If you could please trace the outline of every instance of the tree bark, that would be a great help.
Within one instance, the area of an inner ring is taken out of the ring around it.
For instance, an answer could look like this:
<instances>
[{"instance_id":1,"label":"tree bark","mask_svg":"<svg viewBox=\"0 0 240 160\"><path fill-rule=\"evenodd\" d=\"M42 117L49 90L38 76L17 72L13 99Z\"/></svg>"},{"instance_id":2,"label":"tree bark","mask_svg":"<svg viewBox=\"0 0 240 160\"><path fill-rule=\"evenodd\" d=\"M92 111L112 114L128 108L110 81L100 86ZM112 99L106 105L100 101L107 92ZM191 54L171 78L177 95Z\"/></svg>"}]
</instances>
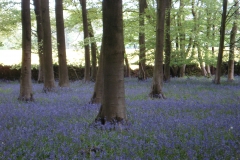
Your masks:
<instances>
[{"instance_id":1,"label":"tree bark","mask_svg":"<svg viewBox=\"0 0 240 160\"><path fill-rule=\"evenodd\" d=\"M152 90L150 93L150 97L155 98L165 98L165 97L162 91L163 81L163 58L164 40L164 23L165 17L166 0L157 0L157 17L156 36L156 45L155 58L153 74L153 79Z\"/></svg>"},{"instance_id":2,"label":"tree bark","mask_svg":"<svg viewBox=\"0 0 240 160\"><path fill-rule=\"evenodd\" d=\"M131 77L131 70L128 59L125 48L124 49L124 59L126 67L125 76L126 77Z\"/></svg>"},{"instance_id":3,"label":"tree bark","mask_svg":"<svg viewBox=\"0 0 240 160\"><path fill-rule=\"evenodd\" d=\"M96 42L95 40L93 28L90 20L88 21L89 35L91 39L91 55L92 59L90 60L92 60L91 73L91 80L94 81L96 80L97 72L97 57L96 59L97 53L98 51Z\"/></svg>"},{"instance_id":4,"label":"tree bark","mask_svg":"<svg viewBox=\"0 0 240 160\"><path fill-rule=\"evenodd\" d=\"M44 86L43 91L46 92L54 90L55 86L54 74L53 69L52 50L51 30L50 20L49 9L49 0L40 1L42 2L42 16L43 34L44 32L43 39L43 46L44 64Z\"/></svg>"},{"instance_id":5,"label":"tree bark","mask_svg":"<svg viewBox=\"0 0 240 160\"><path fill-rule=\"evenodd\" d=\"M123 25L122 4L122 0L104 0L103 3L103 75L104 79L103 90L104 91L102 104L98 115L95 121L101 121L102 124L105 124L106 121L115 123L116 122L123 122L127 120L126 112L125 99L124 78L123 74L124 68L124 53L123 46L124 42L123 33Z\"/></svg>"},{"instance_id":6,"label":"tree bark","mask_svg":"<svg viewBox=\"0 0 240 160\"><path fill-rule=\"evenodd\" d=\"M55 8L56 20L57 38L58 57L59 65L59 86L62 87L69 87L69 81L67 63L66 52L65 35L64 26L63 9L63 0L55 0Z\"/></svg>"},{"instance_id":7,"label":"tree bark","mask_svg":"<svg viewBox=\"0 0 240 160\"><path fill-rule=\"evenodd\" d=\"M209 53L210 55L209 47L209 43L206 43L205 50L206 54L205 58L206 56L207 61L208 61L206 66L207 78L210 78L211 76L210 64L209 59ZM206 36L209 37L210 37L211 22L210 15L211 17L211 12L207 7L206 11L207 15L207 31Z\"/></svg>"},{"instance_id":8,"label":"tree bark","mask_svg":"<svg viewBox=\"0 0 240 160\"><path fill-rule=\"evenodd\" d=\"M166 3L166 14L167 14L165 22L166 27L165 40L165 58L164 75L164 80L165 82L169 82L170 80L170 70L171 54L171 50L172 48L171 44L170 29L171 19L170 15L171 11L171 0L167 0Z\"/></svg>"},{"instance_id":9,"label":"tree bark","mask_svg":"<svg viewBox=\"0 0 240 160\"><path fill-rule=\"evenodd\" d=\"M223 0L223 8L222 17L221 24L220 37L219 50L217 62L217 66L214 82L216 84L220 84L221 70L222 61L223 53L224 45L225 33L226 17L227 9L227 5L228 1L227 0Z\"/></svg>"},{"instance_id":10,"label":"tree bark","mask_svg":"<svg viewBox=\"0 0 240 160\"><path fill-rule=\"evenodd\" d=\"M36 0L32 1L34 2L34 7L35 7L34 9L36 17L37 29L38 48L39 62L39 66L38 79L38 83L43 83L44 81L44 65L43 48L43 33L42 18L41 1L42 0Z\"/></svg>"},{"instance_id":11,"label":"tree bark","mask_svg":"<svg viewBox=\"0 0 240 160\"><path fill-rule=\"evenodd\" d=\"M20 86L20 93L18 99L22 101L32 101L33 99L32 89L31 74L31 25L30 6L30 0L22 0L21 6L22 8L21 17L22 15L22 65L21 69Z\"/></svg>"},{"instance_id":12,"label":"tree bark","mask_svg":"<svg viewBox=\"0 0 240 160\"><path fill-rule=\"evenodd\" d=\"M194 46L198 47L197 48L198 58L200 66L202 73L203 76L206 76L207 73L205 68L205 64L204 63L202 54L201 49L199 43L199 25L197 21L199 20L199 13L196 13L195 8L195 0L193 0L192 3L192 13L194 20L194 27L193 32L195 36L194 37Z\"/></svg>"},{"instance_id":13,"label":"tree bark","mask_svg":"<svg viewBox=\"0 0 240 160\"><path fill-rule=\"evenodd\" d=\"M139 72L138 79L141 80L145 80L146 78L145 69L146 71L146 56L145 51L146 53L145 40L145 22L144 18L145 10L147 7L147 5L146 0L139 0Z\"/></svg>"},{"instance_id":14,"label":"tree bark","mask_svg":"<svg viewBox=\"0 0 240 160\"><path fill-rule=\"evenodd\" d=\"M237 20L238 14L239 9L238 4L239 3L238 0L233 1L235 2L234 6L235 10L235 19L233 23L232 30L231 28L230 41L230 50L229 54L228 69L228 81L233 81L234 79L234 59L235 55L234 51L235 47L236 36L238 28L236 20Z\"/></svg>"},{"instance_id":15,"label":"tree bark","mask_svg":"<svg viewBox=\"0 0 240 160\"><path fill-rule=\"evenodd\" d=\"M185 19L183 13L184 1L182 0L180 0L180 5L178 17L178 22L179 32L180 48L181 62L182 60L181 64L180 73L180 77L184 77L185 75L185 71L186 65L184 61L186 60L185 51L185 40L186 38L184 29L182 25L182 22L186 20Z\"/></svg>"},{"instance_id":16,"label":"tree bark","mask_svg":"<svg viewBox=\"0 0 240 160\"><path fill-rule=\"evenodd\" d=\"M89 82L90 80L90 56L89 41L89 37L88 24L87 15L86 4L86 0L79 0L82 7L82 13L83 23L84 37L84 41L85 57L85 63L84 80L85 82Z\"/></svg>"},{"instance_id":17,"label":"tree bark","mask_svg":"<svg viewBox=\"0 0 240 160\"><path fill-rule=\"evenodd\" d=\"M102 103L103 91L103 83L104 79L103 74L103 41L102 44L100 54L99 66L98 68L96 80L94 88L94 90L90 103L93 104L100 104Z\"/></svg>"}]
</instances>

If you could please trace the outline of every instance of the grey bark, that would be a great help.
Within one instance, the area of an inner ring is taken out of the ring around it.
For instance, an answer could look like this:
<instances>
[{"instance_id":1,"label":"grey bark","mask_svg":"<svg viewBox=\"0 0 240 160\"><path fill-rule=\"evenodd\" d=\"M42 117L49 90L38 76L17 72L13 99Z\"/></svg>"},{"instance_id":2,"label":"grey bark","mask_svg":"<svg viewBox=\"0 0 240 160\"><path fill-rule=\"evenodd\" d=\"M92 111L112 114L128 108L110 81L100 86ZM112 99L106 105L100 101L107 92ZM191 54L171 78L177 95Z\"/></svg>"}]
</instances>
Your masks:
<instances>
[{"instance_id":1,"label":"grey bark","mask_svg":"<svg viewBox=\"0 0 240 160\"><path fill-rule=\"evenodd\" d=\"M217 62L217 67L215 77L213 82L216 84L220 84L221 70L222 61L223 53L224 46L225 32L226 19L227 9L227 5L228 1L227 0L223 0L223 8L222 17L221 24L220 37L219 50Z\"/></svg>"},{"instance_id":2,"label":"grey bark","mask_svg":"<svg viewBox=\"0 0 240 160\"><path fill-rule=\"evenodd\" d=\"M39 64L38 81L37 79L38 83L43 83L44 79L44 65L43 48L43 33L42 18L41 1L42 0L33 0L34 4L34 9L36 18L37 30L38 47L39 63Z\"/></svg>"},{"instance_id":3,"label":"grey bark","mask_svg":"<svg viewBox=\"0 0 240 160\"><path fill-rule=\"evenodd\" d=\"M150 93L150 97L155 98L165 98L165 97L162 90L163 84L163 58L164 40L164 23L165 17L166 0L157 0L157 17L156 36L156 44L155 59L154 64L152 88Z\"/></svg>"},{"instance_id":4,"label":"grey bark","mask_svg":"<svg viewBox=\"0 0 240 160\"><path fill-rule=\"evenodd\" d=\"M55 0L55 8L56 20L57 38L58 57L59 65L59 86L62 87L69 87L69 81L67 63L66 51L65 36L64 20L63 15L63 0Z\"/></svg>"},{"instance_id":5,"label":"grey bark","mask_svg":"<svg viewBox=\"0 0 240 160\"><path fill-rule=\"evenodd\" d=\"M124 70L124 53L123 46L124 42L123 33L123 25L122 4L122 0L104 0L103 3L103 75L104 79L103 86L103 99L101 107L98 115L97 116L96 121L101 121L102 124L105 124L106 121L111 122L123 122L127 120L125 101L124 76L123 72Z\"/></svg>"},{"instance_id":6,"label":"grey bark","mask_svg":"<svg viewBox=\"0 0 240 160\"><path fill-rule=\"evenodd\" d=\"M22 101L32 101L33 99L32 89L31 74L31 25L30 6L30 0L22 0L21 4L22 10L21 14L22 18L22 64L21 68L20 87L20 93L18 99Z\"/></svg>"},{"instance_id":7,"label":"grey bark","mask_svg":"<svg viewBox=\"0 0 240 160\"><path fill-rule=\"evenodd\" d=\"M48 92L54 90L55 86L54 74L53 69L52 51L51 26L50 22L49 5L49 0L43 0L45 1L41 1L42 7L42 16L43 34L43 46L44 64L44 85L43 90L44 92Z\"/></svg>"}]
</instances>

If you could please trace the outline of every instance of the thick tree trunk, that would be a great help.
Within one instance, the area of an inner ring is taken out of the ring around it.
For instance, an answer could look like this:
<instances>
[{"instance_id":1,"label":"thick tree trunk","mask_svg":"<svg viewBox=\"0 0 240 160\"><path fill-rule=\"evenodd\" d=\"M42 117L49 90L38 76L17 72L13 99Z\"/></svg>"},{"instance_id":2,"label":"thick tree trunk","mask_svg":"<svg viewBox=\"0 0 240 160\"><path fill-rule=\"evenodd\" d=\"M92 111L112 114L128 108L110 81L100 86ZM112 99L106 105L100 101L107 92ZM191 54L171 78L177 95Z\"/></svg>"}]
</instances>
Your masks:
<instances>
[{"instance_id":1,"label":"thick tree trunk","mask_svg":"<svg viewBox=\"0 0 240 160\"><path fill-rule=\"evenodd\" d=\"M41 4L41 0L36 0L32 1L34 2L34 9L36 17L37 29L38 48L39 62L39 66L38 79L38 83L43 83L44 79L44 65L43 48L43 34L42 17Z\"/></svg>"},{"instance_id":2,"label":"thick tree trunk","mask_svg":"<svg viewBox=\"0 0 240 160\"><path fill-rule=\"evenodd\" d=\"M123 33L123 27L122 4L122 0L104 0L103 3L103 74L104 80L103 91L104 91L102 104L98 115L95 121L101 121L102 124L105 124L106 121L115 122L121 122L127 120L126 112L125 99L124 78L123 74L124 68L124 53L123 46L124 42Z\"/></svg>"},{"instance_id":3,"label":"thick tree trunk","mask_svg":"<svg viewBox=\"0 0 240 160\"><path fill-rule=\"evenodd\" d=\"M145 22L144 18L145 10L147 6L146 0L139 0L139 72L138 79L141 80L145 80L146 78L145 69L146 71L146 56L145 51L146 53L145 40Z\"/></svg>"},{"instance_id":4,"label":"thick tree trunk","mask_svg":"<svg viewBox=\"0 0 240 160\"><path fill-rule=\"evenodd\" d=\"M46 92L51 91L55 88L55 84L53 68L52 52L52 48L51 31L50 19L49 10L49 0L40 1L42 2L42 22L44 35L43 42L44 68L44 86L43 91Z\"/></svg>"},{"instance_id":5,"label":"thick tree trunk","mask_svg":"<svg viewBox=\"0 0 240 160\"><path fill-rule=\"evenodd\" d=\"M163 79L163 58L164 40L164 23L165 17L166 0L157 0L157 17L156 36L156 47L155 58L153 75L153 79L152 90L150 93L150 97L155 98L165 98L165 97L162 91Z\"/></svg>"},{"instance_id":6,"label":"thick tree trunk","mask_svg":"<svg viewBox=\"0 0 240 160\"><path fill-rule=\"evenodd\" d=\"M66 53L65 36L64 26L63 9L63 4L62 6L63 1L61 0L55 0L55 6L56 20L57 38L58 57L59 65L59 86L62 87L69 87L69 81L67 63Z\"/></svg>"},{"instance_id":7,"label":"thick tree trunk","mask_svg":"<svg viewBox=\"0 0 240 160\"><path fill-rule=\"evenodd\" d=\"M165 58L164 75L164 80L165 82L169 82L170 80L170 70L171 54L171 43L170 30L170 26L171 22L170 24L171 19L170 15L171 5L171 0L167 0L166 3L166 14L167 14L166 18L166 22L165 26L166 24L165 43Z\"/></svg>"},{"instance_id":8,"label":"thick tree trunk","mask_svg":"<svg viewBox=\"0 0 240 160\"><path fill-rule=\"evenodd\" d=\"M97 73L96 80L94 88L94 90L90 103L93 104L100 104L102 103L103 91L103 80L104 82L103 75L103 41L102 43L100 54L100 56L99 65Z\"/></svg>"},{"instance_id":9,"label":"thick tree trunk","mask_svg":"<svg viewBox=\"0 0 240 160\"><path fill-rule=\"evenodd\" d=\"M238 0L235 0L235 5L234 3L235 7L234 6L235 10L235 19L236 19L233 23L233 24L230 37L230 50L229 54L228 69L228 81L233 81L234 79L234 59L235 55L234 51L235 47L236 36L238 28L236 20L237 20L239 7L238 6L238 2L239 4Z\"/></svg>"},{"instance_id":10,"label":"thick tree trunk","mask_svg":"<svg viewBox=\"0 0 240 160\"><path fill-rule=\"evenodd\" d=\"M214 82L216 84L220 84L221 70L222 61L223 53L224 45L225 33L226 17L227 9L227 5L228 1L227 0L223 0L223 10L221 23L220 38L219 51L218 55L217 66Z\"/></svg>"},{"instance_id":11,"label":"thick tree trunk","mask_svg":"<svg viewBox=\"0 0 240 160\"><path fill-rule=\"evenodd\" d=\"M90 80L90 56L89 41L89 37L88 24L87 15L86 4L86 0L79 0L82 7L82 13L83 23L84 37L84 41L85 57L85 63L84 80L85 82L89 82Z\"/></svg>"},{"instance_id":12,"label":"thick tree trunk","mask_svg":"<svg viewBox=\"0 0 240 160\"><path fill-rule=\"evenodd\" d=\"M91 56L92 60L91 58L92 63L91 70L91 81L95 81L97 76L97 51L98 53L97 45L95 40L93 28L90 19L88 22L89 35L91 39Z\"/></svg>"},{"instance_id":13,"label":"thick tree trunk","mask_svg":"<svg viewBox=\"0 0 240 160\"><path fill-rule=\"evenodd\" d=\"M21 5L22 3L22 10L21 14L22 18L22 64L21 69L20 88L20 93L18 99L22 101L32 101L33 99L32 89L31 74L31 25L30 6L30 0L22 0Z\"/></svg>"}]
</instances>

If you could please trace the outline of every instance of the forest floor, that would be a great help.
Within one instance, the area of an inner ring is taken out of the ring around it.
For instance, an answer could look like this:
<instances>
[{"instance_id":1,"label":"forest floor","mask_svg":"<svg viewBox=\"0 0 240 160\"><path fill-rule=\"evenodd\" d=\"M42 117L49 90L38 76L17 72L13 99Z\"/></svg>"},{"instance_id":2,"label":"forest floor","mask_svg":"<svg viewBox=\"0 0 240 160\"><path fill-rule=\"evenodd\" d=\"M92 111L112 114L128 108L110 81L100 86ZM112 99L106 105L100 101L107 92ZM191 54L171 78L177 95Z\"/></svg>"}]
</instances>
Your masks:
<instances>
[{"instance_id":1,"label":"forest floor","mask_svg":"<svg viewBox=\"0 0 240 160\"><path fill-rule=\"evenodd\" d=\"M19 93L19 82L15 81L0 81L0 159L115 159L186 159L240 159L240 77L236 77L234 82L227 82L225 77L221 78L222 83L219 85L212 84L211 79L196 77L188 78L173 78L170 83L164 83L163 91L167 99L152 99L147 96L149 95L152 81L151 78L144 82L140 82L135 78L129 78L125 79L125 86L126 102L128 121L128 126L123 129L119 125L113 131L105 127L95 127L91 125L95 118L99 109L99 105L88 104L93 93L94 83L88 83L86 84L81 81L72 82L70 88L57 88L53 93L42 93L43 84L33 83L33 89L35 102L24 103L17 100Z\"/></svg>"}]
</instances>

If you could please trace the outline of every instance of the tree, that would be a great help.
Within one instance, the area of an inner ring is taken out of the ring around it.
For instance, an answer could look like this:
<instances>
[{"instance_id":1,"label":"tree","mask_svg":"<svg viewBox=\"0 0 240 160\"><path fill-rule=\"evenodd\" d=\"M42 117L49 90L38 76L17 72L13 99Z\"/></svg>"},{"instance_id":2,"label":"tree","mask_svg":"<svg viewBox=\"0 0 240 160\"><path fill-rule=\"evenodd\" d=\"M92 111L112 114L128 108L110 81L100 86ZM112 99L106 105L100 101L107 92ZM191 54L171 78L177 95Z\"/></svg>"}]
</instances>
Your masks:
<instances>
[{"instance_id":1,"label":"tree","mask_svg":"<svg viewBox=\"0 0 240 160\"><path fill-rule=\"evenodd\" d=\"M213 82L216 84L220 84L221 70L222 61L223 53L224 46L225 32L226 19L227 7L227 2L228 4L227 0L223 0L223 6L222 17L221 24L220 33L220 37L219 50L218 54L217 67L214 80Z\"/></svg>"},{"instance_id":2,"label":"tree","mask_svg":"<svg viewBox=\"0 0 240 160\"><path fill-rule=\"evenodd\" d=\"M53 70L52 53L52 49L51 30L50 20L49 9L49 0L40 1L42 2L42 16L43 34L44 32L43 39L43 46L44 64L44 86L43 90L46 92L48 91L52 91L55 87L54 75Z\"/></svg>"},{"instance_id":3,"label":"tree","mask_svg":"<svg viewBox=\"0 0 240 160\"><path fill-rule=\"evenodd\" d=\"M62 87L69 87L69 81L67 64L66 53L65 35L64 27L63 10L63 4L62 6L63 0L55 0L55 6L56 20L57 38L58 57L59 63L59 86Z\"/></svg>"},{"instance_id":4,"label":"tree","mask_svg":"<svg viewBox=\"0 0 240 160\"><path fill-rule=\"evenodd\" d=\"M238 6L239 4L238 0L233 1L235 2L234 6L235 10L234 15L235 19L233 23L232 30L231 28L230 41L230 49L229 53L228 70L228 81L233 81L234 79L234 59L235 53L234 53L236 40L237 28L238 30L237 22L236 22L238 14L239 8Z\"/></svg>"},{"instance_id":5,"label":"tree","mask_svg":"<svg viewBox=\"0 0 240 160\"><path fill-rule=\"evenodd\" d=\"M124 45L123 28L122 1L122 0L105 0L102 2L103 6L103 41L102 39L103 47L103 80L104 78L103 87L103 99L101 107L99 113L96 118L96 121L100 121L104 125L106 121L117 122L121 122L127 120L126 112L125 99L124 78L123 74L124 68L124 50L123 43Z\"/></svg>"},{"instance_id":6,"label":"tree","mask_svg":"<svg viewBox=\"0 0 240 160\"><path fill-rule=\"evenodd\" d=\"M147 7L147 5L146 0L139 0L139 72L138 79L141 80L145 80L146 78L145 70L146 66L146 56L145 51L146 53L145 40L145 29L144 24L145 26L144 22L145 24L144 16L145 10Z\"/></svg>"},{"instance_id":7,"label":"tree","mask_svg":"<svg viewBox=\"0 0 240 160\"><path fill-rule=\"evenodd\" d=\"M164 24L165 16L166 0L157 0L157 16L156 35L156 46L155 57L153 75L153 79L152 90L150 94L150 97L155 98L165 98L165 97L162 91L163 79L163 58L164 40Z\"/></svg>"},{"instance_id":8,"label":"tree","mask_svg":"<svg viewBox=\"0 0 240 160\"><path fill-rule=\"evenodd\" d=\"M23 0L21 1L22 7L22 13L21 11L22 19L22 63L21 70L20 89L20 93L18 99L24 101L32 101L33 99L32 89L31 74L31 25L30 6L30 0Z\"/></svg>"},{"instance_id":9,"label":"tree","mask_svg":"<svg viewBox=\"0 0 240 160\"><path fill-rule=\"evenodd\" d=\"M196 0L193 0L192 3L192 13L194 21L194 27L193 31L194 35L194 46L197 47L198 58L202 72L202 75L205 76L206 76L207 73L205 67L202 54L200 46L200 40L199 35L200 31L199 30L200 26L198 22L199 22L199 18L201 14L196 12L195 8L195 4L196 6L198 6L199 2L199 0L197 4L197 5L196 5L195 1Z\"/></svg>"},{"instance_id":10,"label":"tree","mask_svg":"<svg viewBox=\"0 0 240 160\"><path fill-rule=\"evenodd\" d=\"M179 13L177 17L178 17L177 20L178 27L179 31L179 35L180 49L180 53L182 62L181 62L182 64L180 65L182 65L180 69L180 77L184 77L185 75L185 69L186 65L184 61L185 61L186 57L185 56L185 38L186 40L185 32L185 28L184 28L182 23L185 21L185 14L184 16L183 11L185 4L184 0L180 0Z\"/></svg>"},{"instance_id":11,"label":"tree","mask_svg":"<svg viewBox=\"0 0 240 160\"><path fill-rule=\"evenodd\" d=\"M41 1L42 0L36 0L32 1L34 2L34 7L36 8L34 8L36 19L37 27L37 31L38 47L39 63L38 81L38 83L43 83L44 79L44 66L43 49L43 33L42 18Z\"/></svg>"},{"instance_id":12,"label":"tree","mask_svg":"<svg viewBox=\"0 0 240 160\"><path fill-rule=\"evenodd\" d=\"M89 35L88 26L87 13L86 4L86 0L79 0L82 7L82 14L83 24L84 36L84 40L85 56L85 67L84 78L85 82L91 81L90 80L90 60L89 43Z\"/></svg>"},{"instance_id":13,"label":"tree","mask_svg":"<svg viewBox=\"0 0 240 160\"><path fill-rule=\"evenodd\" d=\"M92 57L91 61L92 59L91 74L91 80L94 81L96 80L97 72L97 58L96 58L98 50L97 47L96 41L94 35L93 27L92 26L91 21L89 18L88 23L89 35L91 42L91 59Z\"/></svg>"},{"instance_id":14,"label":"tree","mask_svg":"<svg viewBox=\"0 0 240 160\"><path fill-rule=\"evenodd\" d=\"M100 104L102 103L103 91L103 80L104 82L103 77L103 40L102 43L100 54L99 65L97 73L96 80L94 88L94 90L90 103L95 104Z\"/></svg>"},{"instance_id":15,"label":"tree","mask_svg":"<svg viewBox=\"0 0 240 160\"><path fill-rule=\"evenodd\" d=\"M170 70L171 54L171 48L172 50L171 43L171 38L170 29L171 19L170 15L171 11L171 0L167 0L166 3L166 13L167 13L165 22L166 27L165 40L165 58L164 75L164 81L169 82L170 80Z\"/></svg>"}]
</instances>

